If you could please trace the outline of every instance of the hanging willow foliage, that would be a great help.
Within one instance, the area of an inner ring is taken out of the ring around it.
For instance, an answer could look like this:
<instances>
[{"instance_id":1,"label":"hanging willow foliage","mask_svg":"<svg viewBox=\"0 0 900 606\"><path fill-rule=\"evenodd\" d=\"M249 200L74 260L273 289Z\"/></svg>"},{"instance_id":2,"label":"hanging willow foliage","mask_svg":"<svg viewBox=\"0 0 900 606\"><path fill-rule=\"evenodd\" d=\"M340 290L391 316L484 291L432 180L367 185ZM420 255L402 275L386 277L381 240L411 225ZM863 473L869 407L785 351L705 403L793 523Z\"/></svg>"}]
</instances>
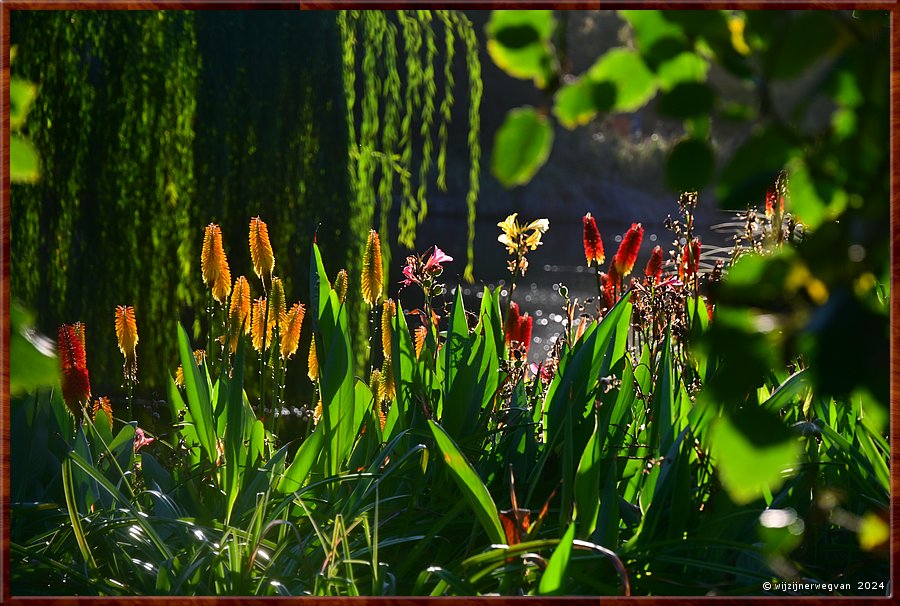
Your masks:
<instances>
[{"instance_id":1,"label":"hanging willow foliage","mask_svg":"<svg viewBox=\"0 0 900 606\"><path fill-rule=\"evenodd\" d=\"M338 17L343 43L343 63L350 146L350 177L353 199L352 234L367 234L377 210L385 266L390 263L389 238L389 218L397 180L400 200L398 242L411 249L415 247L416 228L426 218L428 210L428 190L432 177L439 190L445 190L447 145L456 85L452 71L457 41L462 41L468 75L468 138L470 169L467 199L468 233L466 279L472 280L475 207L478 195L480 171L480 126L479 113L482 91L481 70L475 33L471 21L461 12L416 10L391 13L380 11L344 11ZM437 67L441 69L443 89L439 99L438 93ZM364 241L362 237L356 244L361 254Z\"/></svg>"}]
</instances>

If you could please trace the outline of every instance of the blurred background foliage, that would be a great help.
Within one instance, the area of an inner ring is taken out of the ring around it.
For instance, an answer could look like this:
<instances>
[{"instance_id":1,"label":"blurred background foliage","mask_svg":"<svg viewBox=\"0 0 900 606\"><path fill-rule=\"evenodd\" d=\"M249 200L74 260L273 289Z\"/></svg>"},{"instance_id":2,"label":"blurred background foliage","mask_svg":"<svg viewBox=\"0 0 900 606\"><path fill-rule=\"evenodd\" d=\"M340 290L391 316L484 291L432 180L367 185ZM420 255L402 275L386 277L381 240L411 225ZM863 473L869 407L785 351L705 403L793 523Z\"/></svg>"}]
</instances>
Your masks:
<instances>
[{"instance_id":1,"label":"blurred background foliage","mask_svg":"<svg viewBox=\"0 0 900 606\"><path fill-rule=\"evenodd\" d=\"M467 16L446 11L263 13L217 12L14 11L10 37L21 52L13 67L13 128L27 134L40 155L40 182L35 154L25 137L13 134L14 182L38 182L13 188L11 198L12 296L35 311L37 328L52 335L60 322L84 321L87 326L87 355L101 390L114 389L119 364L114 346L113 312L117 304L134 304L141 337L140 353L142 390L164 393L164 381L176 364L172 325L173 313L197 335L205 332L205 295L198 268L203 229L211 221L221 225L233 276L249 272L248 219L259 214L268 223L278 265L290 298L308 301L308 249L317 227L320 246L337 268L346 267L356 284L367 230L381 226L384 250L389 250L391 201L398 196L400 241L412 248L417 225L426 217L429 180L443 187L447 142L455 96L466 101L472 168L468 206L472 222L478 185L480 73L474 32ZM366 311L357 296L350 299L352 324L358 328L366 322ZM455 87L451 70L454 59L465 63L471 80ZM19 110L33 100L30 113Z\"/></svg>"},{"instance_id":2,"label":"blurred background foliage","mask_svg":"<svg viewBox=\"0 0 900 606\"><path fill-rule=\"evenodd\" d=\"M543 104L512 109L495 137L492 158L492 174L509 188L528 183L549 158L557 130L578 128L599 117L651 107L662 116L681 121L681 132L665 158L665 183L674 192L698 190L717 199L722 210L762 209L778 174L785 170L788 178L785 212L797 237L774 255L742 257L712 296L722 310L707 339L724 363L708 393L718 402L735 408L762 384L764 374L750 371L778 366L809 367L819 396L872 401L878 426L886 428L889 380L890 190L889 169L889 13L882 11L679 11L639 10L618 12L630 31L619 46L605 50L585 72L573 73L567 38L569 15L562 11L494 11L487 26L489 55L511 77L532 81L542 93ZM749 125L749 136L729 155L718 149L721 136L734 122ZM779 96L786 81L796 88L789 103Z\"/></svg>"}]
</instances>

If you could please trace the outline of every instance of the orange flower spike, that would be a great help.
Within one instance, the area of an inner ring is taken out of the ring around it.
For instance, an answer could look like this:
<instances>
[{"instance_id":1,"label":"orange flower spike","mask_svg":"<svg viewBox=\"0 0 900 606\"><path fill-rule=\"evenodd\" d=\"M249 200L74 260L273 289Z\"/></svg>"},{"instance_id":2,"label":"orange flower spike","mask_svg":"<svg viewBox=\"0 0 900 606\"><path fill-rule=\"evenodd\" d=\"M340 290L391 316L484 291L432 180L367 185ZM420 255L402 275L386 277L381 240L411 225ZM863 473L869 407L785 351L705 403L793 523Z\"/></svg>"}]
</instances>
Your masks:
<instances>
[{"instance_id":1,"label":"orange flower spike","mask_svg":"<svg viewBox=\"0 0 900 606\"><path fill-rule=\"evenodd\" d=\"M661 279L663 260L663 252L661 246L656 246L653 250L650 258L645 269L645 276L653 279L654 283L658 283Z\"/></svg>"},{"instance_id":2,"label":"orange flower spike","mask_svg":"<svg viewBox=\"0 0 900 606\"><path fill-rule=\"evenodd\" d=\"M118 342L118 346L125 359L124 368L124 372L126 379L133 382L137 380L137 375L136 346L139 340L137 330L134 308L131 306L117 306L115 314L115 329Z\"/></svg>"},{"instance_id":3,"label":"orange flower spike","mask_svg":"<svg viewBox=\"0 0 900 606\"><path fill-rule=\"evenodd\" d=\"M287 311L286 304L286 299L283 284L281 279L277 277L273 277L272 282L270 298L269 321L276 323L283 330L285 323Z\"/></svg>"},{"instance_id":4,"label":"orange flower spike","mask_svg":"<svg viewBox=\"0 0 900 606\"><path fill-rule=\"evenodd\" d=\"M388 402L392 401L396 396L396 387L393 372L393 368L389 359L385 359L381 370L379 390L379 397L381 401ZM385 424L382 421L382 430Z\"/></svg>"},{"instance_id":5,"label":"orange flower spike","mask_svg":"<svg viewBox=\"0 0 900 606\"><path fill-rule=\"evenodd\" d=\"M617 273L620 277L624 277L630 274L636 261L643 235L643 229L641 223L634 223L631 227L625 234L614 258L614 265Z\"/></svg>"},{"instance_id":6,"label":"orange flower spike","mask_svg":"<svg viewBox=\"0 0 900 606\"><path fill-rule=\"evenodd\" d=\"M250 221L250 227L249 242L252 262L255 272L263 282L265 284L267 280L271 280L272 272L274 271L275 261L273 251L270 242L266 223L257 216Z\"/></svg>"},{"instance_id":7,"label":"orange flower spike","mask_svg":"<svg viewBox=\"0 0 900 606\"><path fill-rule=\"evenodd\" d=\"M295 303L286 315L286 320L283 326L283 331L281 343L281 357L284 359L289 359L295 354L299 346L300 335L302 323L305 316L305 306L299 303Z\"/></svg>"},{"instance_id":8,"label":"orange flower spike","mask_svg":"<svg viewBox=\"0 0 900 606\"><path fill-rule=\"evenodd\" d=\"M239 276L235 281L232 293L229 315L231 325L236 333L240 332L249 333L250 329L250 314L251 306L250 289L247 280L244 276Z\"/></svg>"},{"instance_id":9,"label":"orange flower spike","mask_svg":"<svg viewBox=\"0 0 900 606\"><path fill-rule=\"evenodd\" d=\"M318 380L319 374L319 369L316 344L315 339L315 335L313 335L310 342L310 347L308 355L308 376L310 380L314 382Z\"/></svg>"},{"instance_id":10,"label":"orange flower spike","mask_svg":"<svg viewBox=\"0 0 900 606\"><path fill-rule=\"evenodd\" d=\"M63 324L59 326L57 347L60 361L62 378L61 384L63 399L68 408L77 421L82 418L82 406L90 401L91 391L88 371L86 365L86 356L83 343L75 326Z\"/></svg>"},{"instance_id":11,"label":"orange flower spike","mask_svg":"<svg viewBox=\"0 0 900 606\"><path fill-rule=\"evenodd\" d=\"M607 309L611 309L615 303L615 296L614 292L615 288L615 284L612 276L605 273L600 274L602 286L602 306ZM613 265L611 268L611 274L614 269Z\"/></svg>"},{"instance_id":12,"label":"orange flower spike","mask_svg":"<svg viewBox=\"0 0 900 606\"><path fill-rule=\"evenodd\" d=\"M201 267L204 284L211 287L216 283L220 265L218 258L217 237L219 242L221 242L221 234L219 226L211 222L205 229L205 233L202 247L201 258Z\"/></svg>"},{"instance_id":13,"label":"orange flower spike","mask_svg":"<svg viewBox=\"0 0 900 606\"><path fill-rule=\"evenodd\" d=\"M271 342L271 333L272 323L270 322L264 328L266 309L266 298L260 296L255 302L252 308L251 321L251 333L253 345L258 352L262 352L263 342L265 339L267 349Z\"/></svg>"},{"instance_id":14,"label":"orange flower spike","mask_svg":"<svg viewBox=\"0 0 900 606\"><path fill-rule=\"evenodd\" d=\"M605 260L605 254L601 237L595 220L591 213L587 213L583 219L583 235L585 254L588 266L595 262L599 267Z\"/></svg>"},{"instance_id":15,"label":"orange flower spike","mask_svg":"<svg viewBox=\"0 0 900 606\"><path fill-rule=\"evenodd\" d=\"M374 306L380 297L383 285L383 267L379 236L375 230L370 230L367 241L363 258L361 280L361 291L364 299L368 305Z\"/></svg>"},{"instance_id":16,"label":"orange flower spike","mask_svg":"<svg viewBox=\"0 0 900 606\"><path fill-rule=\"evenodd\" d=\"M103 396L96 400L95 398L92 413L92 420L96 422L98 413L102 411L106 414L111 424L113 418L112 414L112 410L109 397Z\"/></svg>"},{"instance_id":17,"label":"orange flower spike","mask_svg":"<svg viewBox=\"0 0 900 606\"><path fill-rule=\"evenodd\" d=\"M337 295L339 303L343 304L346 298L348 287L348 278L346 269L341 269L336 276L334 283L333 288Z\"/></svg>"},{"instance_id":18,"label":"orange flower spike","mask_svg":"<svg viewBox=\"0 0 900 606\"><path fill-rule=\"evenodd\" d=\"M392 299L386 299L383 305L381 327L381 331L383 355L386 360L391 360L392 350L391 344L392 340L392 322L396 309L396 305Z\"/></svg>"}]
</instances>

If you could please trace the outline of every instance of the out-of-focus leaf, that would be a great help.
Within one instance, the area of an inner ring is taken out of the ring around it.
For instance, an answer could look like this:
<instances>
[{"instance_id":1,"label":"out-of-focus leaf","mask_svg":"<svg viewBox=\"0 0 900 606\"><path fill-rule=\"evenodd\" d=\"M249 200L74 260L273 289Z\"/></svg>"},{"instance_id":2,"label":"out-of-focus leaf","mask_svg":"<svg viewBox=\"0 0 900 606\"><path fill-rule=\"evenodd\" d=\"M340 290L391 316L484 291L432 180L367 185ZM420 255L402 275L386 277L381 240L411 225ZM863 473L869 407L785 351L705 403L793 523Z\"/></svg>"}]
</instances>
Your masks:
<instances>
[{"instance_id":1,"label":"out-of-focus leaf","mask_svg":"<svg viewBox=\"0 0 900 606\"><path fill-rule=\"evenodd\" d=\"M18 78L11 78L9 83L10 105L10 130L15 131L22 127L27 117L28 112L37 94L37 87L33 84Z\"/></svg>"},{"instance_id":2,"label":"out-of-focus leaf","mask_svg":"<svg viewBox=\"0 0 900 606\"><path fill-rule=\"evenodd\" d=\"M823 11L803 11L796 13L777 36L778 43L771 45L765 56L764 63L770 77L774 79L786 79L796 77L840 43L841 37L832 16Z\"/></svg>"},{"instance_id":3,"label":"out-of-focus leaf","mask_svg":"<svg viewBox=\"0 0 900 606\"><path fill-rule=\"evenodd\" d=\"M701 83L706 80L709 64L706 59L693 52L683 52L657 66L656 70L659 86L662 91L670 91L678 85L684 83Z\"/></svg>"},{"instance_id":4,"label":"out-of-focus leaf","mask_svg":"<svg viewBox=\"0 0 900 606\"><path fill-rule=\"evenodd\" d=\"M615 90L615 100L610 110L616 112L633 112L642 107L656 95L656 80L638 53L632 50L624 48L614 48L607 52L591 67L587 73L589 79L596 84L611 84Z\"/></svg>"},{"instance_id":5,"label":"out-of-focus leaf","mask_svg":"<svg viewBox=\"0 0 900 606\"><path fill-rule=\"evenodd\" d=\"M496 506L489 492L481 479L459 450L450 437L441 427L432 420L428 420L428 424L440 452L460 490L479 521L482 527L493 543L504 544L506 539Z\"/></svg>"},{"instance_id":6,"label":"out-of-focus leaf","mask_svg":"<svg viewBox=\"0 0 900 606\"><path fill-rule=\"evenodd\" d=\"M59 363L56 356L54 342L36 331L33 327L33 322L26 311L15 303L10 308L10 369L10 395L14 397L42 387L53 387L59 385Z\"/></svg>"},{"instance_id":7,"label":"out-of-focus leaf","mask_svg":"<svg viewBox=\"0 0 900 606\"><path fill-rule=\"evenodd\" d=\"M662 12L657 10L619 10L619 15L630 24L634 31L635 43L637 48L648 65L654 68L690 49L690 45L683 32L682 28L664 18Z\"/></svg>"},{"instance_id":8,"label":"out-of-focus leaf","mask_svg":"<svg viewBox=\"0 0 900 606\"><path fill-rule=\"evenodd\" d=\"M890 538L890 527L886 521L880 516L875 513L870 511L863 515L859 523L858 536L860 547L866 551L871 551L887 543Z\"/></svg>"},{"instance_id":9,"label":"out-of-focus leaf","mask_svg":"<svg viewBox=\"0 0 900 606\"><path fill-rule=\"evenodd\" d=\"M491 12L491 17L486 27L488 37L487 50L494 62L511 76L521 79L533 79L537 88L544 88L552 72L549 41L554 29L554 20L551 10L496 10Z\"/></svg>"},{"instance_id":10,"label":"out-of-focus leaf","mask_svg":"<svg viewBox=\"0 0 900 606\"><path fill-rule=\"evenodd\" d=\"M739 504L747 504L761 497L766 491L775 492L784 482L786 475L797 462L801 446L790 430L775 416L758 408L745 408L725 415L716 422L712 430L713 451L720 480L733 501Z\"/></svg>"},{"instance_id":11,"label":"out-of-focus leaf","mask_svg":"<svg viewBox=\"0 0 900 606\"><path fill-rule=\"evenodd\" d=\"M714 102L714 95L712 89L703 82L680 82L659 97L657 104L657 109L660 113L669 117L680 119L707 114L712 110Z\"/></svg>"},{"instance_id":12,"label":"out-of-focus leaf","mask_svg":"<svg viewBox=\"0 0 900 606\"><path fill-rule=\"evenodd\" d=\"M492 171L496 178L507 188L527 183L547 160L551 150L554 136L552 127L546 116L539 113L532 107L523 107L509 111L495 138L492 159Z\"/></svg>"},{"instance_id":13,"label":"out-of-focus leaf","mask_svg":"<svg viewBox=\"0 0 900 606\"><path fill-rule=\"evenodd\" d=\"M564 86L557 92L554 101L554 114L563 126L570 129L586 124L598 113L610 111L616 102L616 90L614 85L609 82L598 83L588 78L581 78Z\"/></svg>"},{"instance_id":14,"label":"out-of-focus leaf","mask_svg":"<svg viewBox=\"0 0 900 606\"><path fill-rule=\"evenodd\" d=\"M799 158L795 158L788 165L791 188L790 192L791 210L804 225L811 229L815 229L826 219L835 217L847 207L847 195L845 191L832 188L831 195L824 198L820 190L824 188L821 182L814 182L806 163Z\"/></svg>"},{"instance_id":15,"label":"out-of-focus leaf","mask_svg":"<svg viewBox=\"0 0 900 606\"><path fill-rule=\"evenodd\" d=\"M763 550L768 555L787 555L802 542L805 526L804 522L793 509L767 509L760 515L758 532L763 542Z\"/></svg>"},{"instance_id":16,"label":"out-of-focus leaf","mask_svg":"<svg viewBox=\"0 0 900 606\"><path fill-rule=\"evenodd\" d=\"M692 191L699 191L710 181L715 165L715 158L712 151L706 142L696 139L685 139L677 144L669 154L666 164L666 186L670 189L677 192Z\"/></svg>"},{"instance_id":17,"label":"out-of-focus leaf","mask_svg":"<svg viewBox=\"0 0 900 606\"><path fill-rule=\"evenodd\" d=\"M722 171L716 191L722 208L745 208L749 205L761 205L765 200L766 192L773 182L778 172L782 170L793 154L795 149L792 143L774 129L760 129L735 152Z\"/></svg>"},{"instance_id":18,"label":"out-of-focus leaf","mask_svg":"<svg viewBox=\"0 0 900 606\"><path fill-rule=\"evenodd\" d=\"M10 153L10 180L14 183L35 183L39 178L40 174L38 156L32 144L23 137L14 133L10 135L9 155Z\"/></svg>"}]
</instances>

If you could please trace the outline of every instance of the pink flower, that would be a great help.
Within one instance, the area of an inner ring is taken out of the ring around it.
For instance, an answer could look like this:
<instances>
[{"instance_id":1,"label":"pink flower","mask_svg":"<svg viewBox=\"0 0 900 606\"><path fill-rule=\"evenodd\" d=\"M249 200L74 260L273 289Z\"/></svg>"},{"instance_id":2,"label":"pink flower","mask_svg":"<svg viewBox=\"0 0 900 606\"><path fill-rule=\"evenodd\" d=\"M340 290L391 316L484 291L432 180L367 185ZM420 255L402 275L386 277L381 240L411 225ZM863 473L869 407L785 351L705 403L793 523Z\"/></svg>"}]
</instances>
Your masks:
<instances>
[{"instance_id":1,"label":"pink flower","mask_svg":"<svg viewBox=\"0 0 900 606\"><path fill-rule=\"evenodd\" d=\"M402 272L405 278L402 282L401 282L403 286L407 286L412 283L419 283L419 281L415 275L413 265L411 261L403 268ZM414 261L414 257L411 257L407 260L413 259Z\"/></svg>"},{"instance_id":2,"label":"pink flower","mask_svg":"<svg viewBox=\"0 0 900 606\"><path fill-rule=\"evenodd\" d=\"M134 444L134 451L137 452L141 448L150 444L154 442L155 438L151 437L147 437L142 429L138 427L135 431Z\"/></svg>"},{"instance_id":3,"label":"pink flower","mask_svg":"<svg viewBox=\"0 0 900 606\"><path fill-rule=\"evenodd\" d=\"M440 271L442 268L441 264L445 262L453 261L453 258L448 255L435 245L434 250L432 254L425 264L424 269L426 272L431 271L435 268Z\"/></svg>"}]
</instances>

